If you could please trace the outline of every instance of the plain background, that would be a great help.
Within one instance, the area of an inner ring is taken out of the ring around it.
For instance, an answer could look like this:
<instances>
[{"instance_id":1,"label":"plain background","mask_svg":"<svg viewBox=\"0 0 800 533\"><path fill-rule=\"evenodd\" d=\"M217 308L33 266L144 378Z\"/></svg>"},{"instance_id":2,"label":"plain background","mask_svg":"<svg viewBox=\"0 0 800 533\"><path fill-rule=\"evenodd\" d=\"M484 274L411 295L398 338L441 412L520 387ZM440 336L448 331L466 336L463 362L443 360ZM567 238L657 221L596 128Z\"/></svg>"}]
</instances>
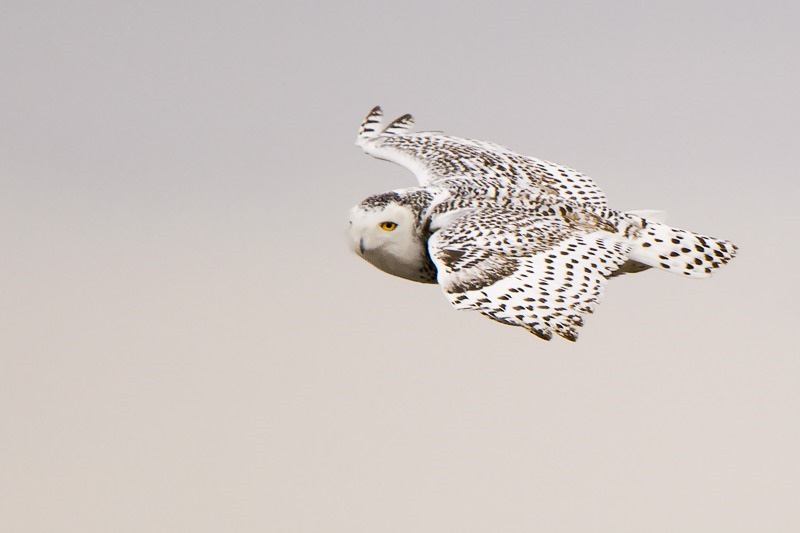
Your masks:
<instances>
[{"instance_id":1,"label":"plain background","mask_svg":"<svg viewBox=\"0 0 800 533\"><path fill-rule=\"evenodd\" d=\"M798 326L798 63L798 2L445 2L46 2L5 0L0 8L0 528L9 532L339 531L344 532L792 532L800 530L800 367L795 330ZM613 281L577 344L541 341L523 331L450 309L437 287L413 284L381 273L350 253L345 238L346 212L367 195L415 183L405 169L371 159L353 146L358 124L376 103L391 117L414 112L419 128L499 142L518 151L576 167L598 180L616 209L665 209L674 225L734 240L741 256L710 280L694 281L654 271Z\"/></svg>"}]
</instances>

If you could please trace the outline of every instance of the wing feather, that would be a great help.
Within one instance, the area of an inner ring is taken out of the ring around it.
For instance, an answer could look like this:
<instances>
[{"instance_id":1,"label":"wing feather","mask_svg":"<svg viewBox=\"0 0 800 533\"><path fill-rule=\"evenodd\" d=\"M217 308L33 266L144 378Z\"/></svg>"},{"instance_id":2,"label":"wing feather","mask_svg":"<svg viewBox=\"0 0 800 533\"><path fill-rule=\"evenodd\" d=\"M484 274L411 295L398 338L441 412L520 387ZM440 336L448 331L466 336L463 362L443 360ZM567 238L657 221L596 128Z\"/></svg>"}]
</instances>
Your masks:
<instances>
[{"instance_id":1,"label":"wing feather","mask_svg":"<svg viewBox=\"0 0 800 533\"><path fill-rule=\"evenodd\" d=\"M439 180L456 178L462 176L490 179L499 187L522 187L534 185L570 202L597 205L606 205L604 194L592 179L580 172L562 165L522 155L494 143L448 136L438 132L409 132L414 120L410 115L404 115L381 130L383 113L380 107L375 107L362 124L356 142L366 153L374 157L396 163L413 172L422 186Z\"/></svg>"},{"instance_id":2,"label":"wing feather","mask_svg":"<svg viewBox=\"0 0 800 533\"><path fill-rule=\"evenodd\" d=\"M576 340L585 315L592 313L602 294L605 281L627 258L631 246L607 232L572 226L565 219L555 216L542 216L529 210L503 210L491 208L476 211L463 217L432 235L428 244L430 256L437 268L438 280L447 298L456 308L474 310L501 323L523 327L541 338L549 340L554 333L572 341Z\"/></svg>"}]
</instances>

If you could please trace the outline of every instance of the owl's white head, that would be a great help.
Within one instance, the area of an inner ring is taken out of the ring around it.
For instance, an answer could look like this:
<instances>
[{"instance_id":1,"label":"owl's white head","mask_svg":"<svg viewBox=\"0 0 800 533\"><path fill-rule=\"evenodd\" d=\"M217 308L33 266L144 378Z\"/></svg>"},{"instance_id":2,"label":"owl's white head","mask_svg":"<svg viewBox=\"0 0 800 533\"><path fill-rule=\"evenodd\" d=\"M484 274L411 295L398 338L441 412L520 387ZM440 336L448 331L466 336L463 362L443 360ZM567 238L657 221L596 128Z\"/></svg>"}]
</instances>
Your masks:
<instances>
[{"instance_id":1,"label":"owl's white head","mask_svg":"<svg viewBox=\"0 0 800 533\"><path fill-rule=\"evenodd\" d=\"M353 250L379 269L393 275L419 282L435 282L435 273L427 251L427 243L419 224L417 214L412 205L404 203L401 196L392 192L370 197L351 209L349 216L350 227L349 234Z\"/></svg>"}]
</instances>

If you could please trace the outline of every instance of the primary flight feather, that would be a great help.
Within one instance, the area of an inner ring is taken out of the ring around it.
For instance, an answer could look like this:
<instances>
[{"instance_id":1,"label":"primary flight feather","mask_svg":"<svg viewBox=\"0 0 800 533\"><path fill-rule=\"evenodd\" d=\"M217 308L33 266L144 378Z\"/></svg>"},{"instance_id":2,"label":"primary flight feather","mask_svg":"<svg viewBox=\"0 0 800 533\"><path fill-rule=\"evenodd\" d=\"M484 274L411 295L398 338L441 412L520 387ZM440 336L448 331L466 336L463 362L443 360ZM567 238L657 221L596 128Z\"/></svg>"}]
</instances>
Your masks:
<instances>
[{"instance_id":1,"label":"primary flight feather","mask_svg":"<svg viewBox=\"0 0 800 533\"><path fill-rule=\"evenodd\" d=\"M622 212L607 208L605 196L591 178L568 167L521 155L493 143L446 136L438 132L411 132L413 117L404 115L384 127L381 107L375 107L363 121L355 143L368 154L403 165L415 174L420 185L370 196L350 211L350 235L355 252L385 272L414 281L439 284L450 302L458 309L473 309L501 323L523 327L546 341L554 334L575 342L585 315L593 312L609 277L653 267L690 277L706 277L734 257L737 247L730 242L670 227L644 212Z\"/></svg>"}]
</instances>

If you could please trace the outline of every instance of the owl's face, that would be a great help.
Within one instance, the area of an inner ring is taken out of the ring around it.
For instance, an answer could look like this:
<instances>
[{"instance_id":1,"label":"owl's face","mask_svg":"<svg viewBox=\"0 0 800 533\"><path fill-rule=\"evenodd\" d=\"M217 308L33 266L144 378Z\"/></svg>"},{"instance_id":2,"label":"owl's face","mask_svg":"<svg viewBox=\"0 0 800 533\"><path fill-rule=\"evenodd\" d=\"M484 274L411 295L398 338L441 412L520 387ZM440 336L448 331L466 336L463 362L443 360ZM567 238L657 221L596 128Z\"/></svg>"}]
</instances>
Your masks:
<instances>
[{"instance_id":1,"label":"owl's face","mask_svg":"<svg viewBox=\"0 0 800 533\"><path fill-rule=\"evenodd\" d=\"M397 276L417 281L427 281L421 272L429 260L427 254L426 244L420 236L416 227L416 218L413 211L409 206L394 202L376 205L368 199L351 209L349 217L350 226L349 233L353 250L379 269Z\"/></svg>"}]
</instances>

